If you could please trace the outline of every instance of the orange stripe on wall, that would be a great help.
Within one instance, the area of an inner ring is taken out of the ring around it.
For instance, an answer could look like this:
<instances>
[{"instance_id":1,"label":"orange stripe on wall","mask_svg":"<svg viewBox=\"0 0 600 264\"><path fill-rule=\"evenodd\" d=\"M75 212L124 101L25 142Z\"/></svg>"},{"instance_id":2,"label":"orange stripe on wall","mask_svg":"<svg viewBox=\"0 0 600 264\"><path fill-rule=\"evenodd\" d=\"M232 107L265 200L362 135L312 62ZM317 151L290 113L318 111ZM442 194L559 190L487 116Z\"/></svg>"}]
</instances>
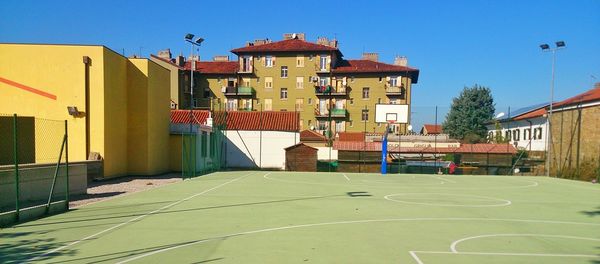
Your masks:
<instances>
[{"instance_id":1,"label":"orange stripe on wall","mask_svg":"<svg viewBox=\"0 0 600 264\"><path fill-rule=\"evenodd\" d=\"M46 97L50 99L55 100L57 99L57 96L40 90L31 87L0 77L0 82L4 83L23 90L42 96Z\"/></svg>"}]
</instances>

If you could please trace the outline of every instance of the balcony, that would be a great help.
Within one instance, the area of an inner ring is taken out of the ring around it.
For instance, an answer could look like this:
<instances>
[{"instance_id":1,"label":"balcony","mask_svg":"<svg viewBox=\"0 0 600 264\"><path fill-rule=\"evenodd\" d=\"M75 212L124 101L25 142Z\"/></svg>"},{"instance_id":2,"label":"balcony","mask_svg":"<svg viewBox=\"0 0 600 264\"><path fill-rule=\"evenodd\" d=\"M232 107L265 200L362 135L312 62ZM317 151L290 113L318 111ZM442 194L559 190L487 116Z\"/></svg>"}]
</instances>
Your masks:
<instances>
[{"instance_id":1,"label":"balcony","mask_svg":"<svg viewBox=\"0 0 600 264\"><path fill-rule=\"evenodd\" d=\"M404 99L405 95L405 89L403 86L397 87L397 86L395 87L386 87L386 95L390 97L399 97L402 99Z\"/></svg>"},{"instance_id":2,"label":"balcony","mask_svg":"<svg viewBox=\"0 0 600 264\"><path fill-rule=\"evenodd\" d=\"M255 94L255 90L251 87L243 86L234 87L232 86L228 86L230 87L226 87L224 93L225 96L252 96Z\"/></svg>"},{"instance_id":3,"label":"balcony","mask_svg":"<svg viewBox=\"0 0 600 264\"><path fill-rule=\"evenodd\" d=\"M345 118L347 115L347 111L346 109L342 109L334 108L335 109L331 109L331 117L334 118ZM321 118L327 118L330 116L328 111L327 110L321 111L319 109L315 109L315 116Z\"/></svg>"},{"instance_id":4,"label":"balcony","mask_svg":"<svg viewBox=\"0 0 600 264\"><path fill-rule=\"evenodd\" d=\"M328 95L335 96L346 96L348 92L349 88L347 90L345 86L338 87L334 87L330 85L326 85L328 86L315 86L315 94L318 96L330 96Z\"/></svg>"}]
</instances>

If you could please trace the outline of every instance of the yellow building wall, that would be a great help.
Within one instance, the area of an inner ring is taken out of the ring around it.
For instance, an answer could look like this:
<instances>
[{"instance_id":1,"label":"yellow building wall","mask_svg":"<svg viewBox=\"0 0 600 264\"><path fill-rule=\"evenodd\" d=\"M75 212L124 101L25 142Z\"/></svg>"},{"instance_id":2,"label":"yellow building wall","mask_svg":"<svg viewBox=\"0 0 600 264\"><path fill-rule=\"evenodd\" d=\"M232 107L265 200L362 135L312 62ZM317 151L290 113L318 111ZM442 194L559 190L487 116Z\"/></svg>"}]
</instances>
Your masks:
<instances>
[{"instance_id":1,"label":"yellow building wall","mask_svg":"<svg viewBox=\"0 0 600 264\"><path fill-rule=\"evenodd\" d=\"M169 86L170 74L168 70L155 63L145 60L148 64L148 81L147 114L148 120L146 128L148 132L148 171L144 174L149 175L165 173L169 171L169 144L170 106L169 98L170 90Z\"/></svg>"},{"instance_id":2,"label":"yellow building wall","mask_svg":"<svg viewBox=\"0 0 600 264\"><path fill-rule=\"evenodd\" d=\"M169 75L170 81L169 85L170 89L170 99L179 105L177 106L179 109L180 100L179 95L180 91L179 82L179 71L178 67L175 66L162 60L151 57L150 60L165 68L169 70Z\"/></svg>"},{"instance_id":3,"label":"yellow building wall","mask_svg":"<svg viewBox=\"0 0 600 264\"><path fill-rule=\"evenodd\" d=\"M67 113L67 106L75 106L81 111L85 111L85 91L84 87L85 69L83 62L83 56L89 56L93 62L90 68L90 97L94 98L90 105L92 113L102 116L104 96L103 92L104 82L103 51L104 47L100 46L35 45L23 44L0 44L0 77L54 95L56 99L49 98L0 82L0 113L32 116L43 119L60 120L67 120L69 133L69 158L73 161L86 160L85 118L74 118ZM61 139L63 131L50 134L49 130L60 130L62 125L39 121L36 127L36 152L41 154L36 162L46 162L58 156L60 145L56 146ZM92 117L90 127L96 133L102 133L104 122L102 118L95 119ZM92 149L101 153L104 151L103 137L92 137Z\"/></svg>"},{"instance_id":4,"label":"yellow building wall","mask_svg":"<svg viewBox=\"0 0 600 264\"><path fill-rule=\"evenodd\" d=\"M36 117L35 137L36 147L36 162L56 162L64 129L64 120L68 120L69 138L69 157L71 161L87 160L86 145L86 118L90 119L90 151L99 153L104 159L104 177L113 177L134 174L152 175L169 171L168 151L169 145L169 96L170 78L168 70L145 59L128 59L103 46L49 45L24 44L0 44L0 77L5 81L0 81L0 114L14 114ZM82 117L73 117L68 114L67 106L75 106L80 111L85 111L85 67L82 56L88 56L91 60L89 76L90 94L90 110ZM11 81L36 89L42 92L31 92L6 83ZM44 119L61 121L47 121Z\"/></svg>"},{"instance_id":5,"label":"yellow building wall","mask_svg":"<svg viewBox=\"0 0 600 264\"><path fill-rule=\"evenodd\" d=\"M105 79L104 84L104 131L103 135L104 139L104 174L111 177L127 175L128 169L127 163L128 159L127 147L128 137L128 131L127 127L128 121L128 96L127 92L128 82L127 59L122 56L106 49L104 51L104 75ZM91 137L97 138L102 138L102 134L97 133L92 129ZM90 151L95 151L93 145ZM91 101L96 100L92 96ZM92 120L96 120L92 115Z\"/></svg>"}]
</instances>

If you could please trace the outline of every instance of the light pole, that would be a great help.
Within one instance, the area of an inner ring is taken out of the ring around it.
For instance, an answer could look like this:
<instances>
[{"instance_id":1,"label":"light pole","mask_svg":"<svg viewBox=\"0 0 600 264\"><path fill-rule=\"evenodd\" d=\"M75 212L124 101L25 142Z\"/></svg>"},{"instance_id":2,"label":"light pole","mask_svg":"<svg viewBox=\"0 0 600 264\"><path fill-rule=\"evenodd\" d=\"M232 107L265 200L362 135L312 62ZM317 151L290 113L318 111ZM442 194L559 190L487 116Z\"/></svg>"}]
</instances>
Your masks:
<instances>
[{"instance_id":1,"label":"light pole","mask_svg":"<svg viewBox=\"0 0 600 264\"><path fill-rule=\"evenodd\" d=\"M555 42L556 47L552 48L547 44L541 44L540 47L544 52L552 52L552 74L550 94L550 103L549 108L548 117L547 140L547 158L546 165L547 163L546 173L548 177L550 176L552 153L552 127L551 122L553 107L554 92L555 78L555 65L556 51L566 47L564 40Z\"/></svg>"},{"instance_id":2,"label":"light pole","mask_svg":"<svg viewBox=\"0 0 600 264\"><path fill-rule=\"evenodd\" d=\"M196 39L194 34L189 33L185 35L185 41L190 43L191 45L190 66L190 133L192 133L193 116L194 97L193 80L193 73L195 69L196 64L193 59L193 54L194 46L200 46L204 39L199 37L197 38Z\"/></svg>"}]
</instances>

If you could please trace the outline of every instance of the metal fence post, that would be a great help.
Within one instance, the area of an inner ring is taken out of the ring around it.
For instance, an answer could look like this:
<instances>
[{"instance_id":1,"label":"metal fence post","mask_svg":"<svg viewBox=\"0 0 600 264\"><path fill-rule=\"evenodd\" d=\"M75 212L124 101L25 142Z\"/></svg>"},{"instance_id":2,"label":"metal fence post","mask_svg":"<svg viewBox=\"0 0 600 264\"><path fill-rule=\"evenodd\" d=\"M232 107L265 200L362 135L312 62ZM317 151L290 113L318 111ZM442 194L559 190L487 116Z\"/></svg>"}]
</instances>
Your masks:
<instances>
[{"instance_id":1,"label":"metal fence post","mask_svg":"<svg viewBox=\"0 0 600 264\"><path fill-rule=\"evenodd\" d=\"M19 221L19 212L20 208L19 201L19 178L18 157L18 139L17 134L18 136L17 119L17 114L13 114L13 153L14 157L15 175L15 192L16 200L15 198L16 213L15 217L17 222Z\"/></svg>"}]
</instances>

